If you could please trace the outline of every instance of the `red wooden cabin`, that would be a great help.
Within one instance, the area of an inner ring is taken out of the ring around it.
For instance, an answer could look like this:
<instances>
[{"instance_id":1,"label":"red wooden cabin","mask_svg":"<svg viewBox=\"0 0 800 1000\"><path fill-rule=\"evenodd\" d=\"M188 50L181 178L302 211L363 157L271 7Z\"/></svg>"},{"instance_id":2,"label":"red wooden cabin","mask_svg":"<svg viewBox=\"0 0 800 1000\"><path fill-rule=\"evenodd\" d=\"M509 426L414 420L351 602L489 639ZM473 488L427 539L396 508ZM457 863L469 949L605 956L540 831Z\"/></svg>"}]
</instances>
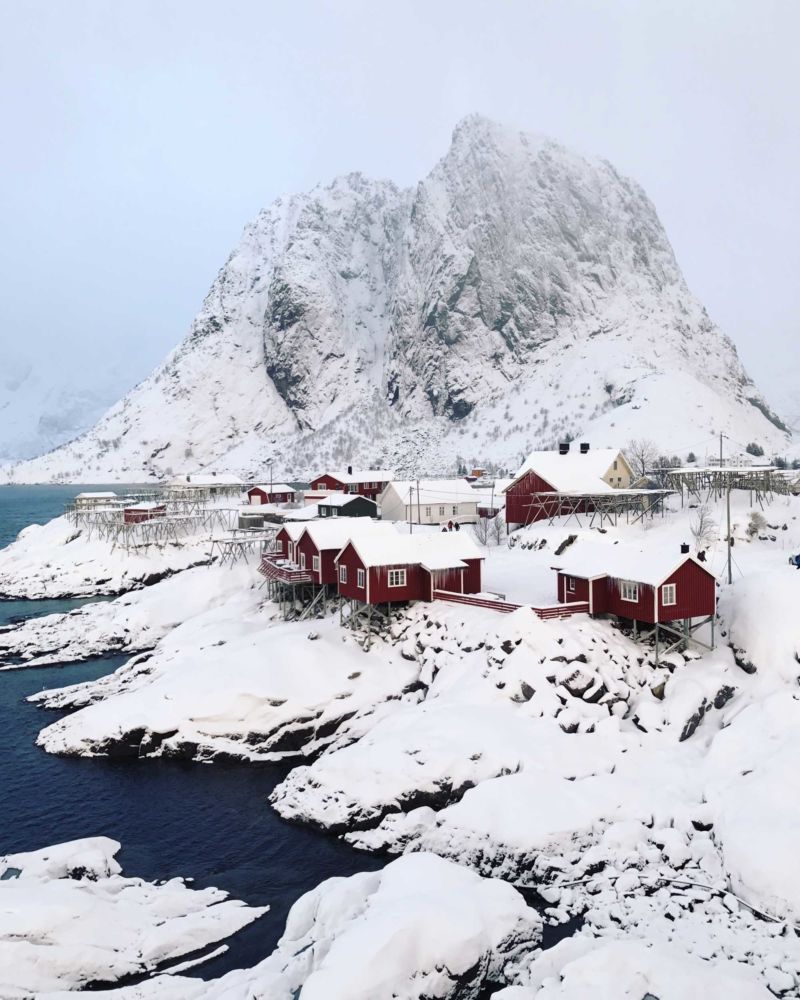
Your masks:
<instances>
[{"instance_id":1,"label":"red wooden cabin","mask_svg":"<svg viewBox=\"0 0 800 1000\"><path fill-rule=\"evenodd\" d=\"M391 524L355 517L323 522L317 521L307 523L297 541L295 560L301 568L311 570L314 583L321 585L328 584L335 585L337 580L336 556L349 541L361 538L368 534L397 537L396 531Z\"/></svg>"},{"instance_id":2,"label":"red wooden cabin","mask_svg":"<svg viewBox=\"0 0 800 1000\"><path fill-rule=\"evenodd\" d=\"M294 489L286 484L278 483L266 485L256 485L247 490L248 504L258 505L288 503L295 502L296 495Z\"/></svg>"},{"instance_id":3,"label":"red wooden cabin","mask_svg":"<svg viewBox=\"0 0 800 1000\"><path fill-rule=\"evenodd\" d=\"M481 556L469 538L454 533L413 535L366 535L348 542L336 558L339 594L346 598L370 604L394 603L415 600L433 600L436 589L468 594L481 592Z\"/></svg>"},{"instance_id":4,"label":"red wooden cabin","mask_svg":"<svg viewBox=\"0 0 800 1000\"><path fill-rule=\"evenodd\" d=\"M580 542L575 552L567 555L562 564L555 566L558 576L558 600L563 603L588 602L590 614L608 614L649 624L653 624L713 616L716 610L716 579L709 570L688 553L661 549L649 552L616 545L606 546Z\"/></svg>"},{"instance_id":5,"label":"red wooden cabin","mask_svg":"<svg viewBox=\"0 0 800 1000\"><path fill-rule=\"evenodd\" d=\"M324 473L311 481L309 487L310 491L345 492L359 495L375 500L385 487L393 479L393 473L386 470L354 470L350 465L345 472Z\"/></svg>"},{"instance_id":6,"label":"red wooden cabin","mask_svg":"<svg viewBox=\"0 0 800 1000\"><path fill-rule=\"evenodd\" d=\"M290 522L281 526L275 537L275 554L281 557L295 561L295 545L298 541L306 527L305 522Z\"/></svg>"},{"instance_id":7,"label":"red wooden cabin","mask_svg":"<svg viewBox=\"0 0 800 1000\"><path fill-rule=\"evenodd\" d=\"M166 513L166 505L152 502L146 502L125 507L123 511L124 524L136 524L160 518L165 517Z\"/></svg>"}]
</instances>

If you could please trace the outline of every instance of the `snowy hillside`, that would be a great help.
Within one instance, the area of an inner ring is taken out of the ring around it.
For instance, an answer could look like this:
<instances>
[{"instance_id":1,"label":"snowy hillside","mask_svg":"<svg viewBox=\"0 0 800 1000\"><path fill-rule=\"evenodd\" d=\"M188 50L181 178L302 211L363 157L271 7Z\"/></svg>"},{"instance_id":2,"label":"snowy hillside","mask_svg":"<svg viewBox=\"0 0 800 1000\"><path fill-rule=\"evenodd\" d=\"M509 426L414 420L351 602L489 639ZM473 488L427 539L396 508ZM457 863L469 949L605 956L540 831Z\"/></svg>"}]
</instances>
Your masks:
<instances>
[{"instance_id":1,"label":"snowy hillside","mask_svg":"<svg viewBox=\"0 0 800 1000\"><path fill-rule=\"evenodd\" d=\"M156 372L109 411L89 433L57 452L6 472L15 481L140 479L143 468L155 477L188 468L211 466L256 475L271 456L282 475L301 477L329 461L384 465L409 474L451 470L458 458L513 468L522 452L572 433L604 446L647 435L668 451L705 453L720 430L734 442L759 442L766 452L787 452L789 438L743 369L734 348L687 288L655 210L643 191L604 161L586 159L541 136L523 134L471 115L457 126L447 154L413 191L353 174L306 194L280 199L259 214L221 270L185 340Z\"/></svg>"}]
</instances>

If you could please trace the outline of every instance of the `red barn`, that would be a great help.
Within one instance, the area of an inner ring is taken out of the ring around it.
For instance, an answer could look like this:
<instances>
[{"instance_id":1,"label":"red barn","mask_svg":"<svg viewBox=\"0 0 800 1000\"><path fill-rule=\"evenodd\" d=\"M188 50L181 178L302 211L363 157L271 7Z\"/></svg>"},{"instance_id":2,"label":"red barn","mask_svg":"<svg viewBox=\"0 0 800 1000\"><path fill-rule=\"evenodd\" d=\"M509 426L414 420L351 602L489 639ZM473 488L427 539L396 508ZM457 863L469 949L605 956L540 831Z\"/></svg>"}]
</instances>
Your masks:
<instances>
[{"instance_id":1,"label":"red barn","mask_svg":"<svg viewBox=\"0 0 800 1000\"><path fill-rule=\"evenodd\" d=\"M414 600L432 600L434 590L448 590L460 593L476 593L481 591L481 556L473 543L466 535L449 533L427 533L412 535L367 534L349 541L336 558L339 594L345 598L369 604L393 603Z\"/></svg>"},{"instance_id":2,"label":"red barn","mask_svg":"<svg viewBox=\"0 0 800 1000\"><path fill-rule=\"evenodd\" d=\"M290 485L280 483L265 485L255 485L247 490L248 503L254 505L293 503L297 495Z\"/></svg>"},{"instance_id":3,"label":"red barn","mask_svg":"<svg viewBox=\"0 0 800 1000\"><path fill-rule=\"evenodd\" d=\"M125 507L123 511L124 524L136 524L164 517L166 516L166 505L154 502L144 502Z\"/></svg>"},{"instance_id":4,"label":"red barn","mask_svg":"<svg viewBox=\"0 0 800 1000\"><path fill-rule=\"evenodd\" d=\"M715 615L716 609L716 578L707 568L687 552L661 548L653 550L639 549L621 545L601 545L589 542L580 542L554 567L558 575L558 600L563 603L588 602L590 614L608 614L652 625Z\"/></svg>"},{"instance_id":5,"label":"red barn","mask_svg":"<svg viewBox=\"0 0 800 1000\"><path fill-rule=\"evenodd\" d=\"M373 500L380 494L393 477L393 472L385 470L354 470L350 465L346 471L324 473L312 480L309 487L310 491L329 492L345 492L360 495Z\"/></svg>"},{"instance_id":6,"label":"red barn","mask_svg":"<svg viewBox=\"0 0 800 1000\"><path fill-rule=\"evenodd\" d=\"M622 452L616 449L590 449L586 443L574 448L565 443L556 451L540 451L531 453L513 481L505 488L506 504L506 522L510 525L524 525L559 515L562 510L562 503L557 494L594 494L609 493L614 489L628 489L634 476ZM556 494L551 501L541 494Z\"/></svg>"}]
</instances>

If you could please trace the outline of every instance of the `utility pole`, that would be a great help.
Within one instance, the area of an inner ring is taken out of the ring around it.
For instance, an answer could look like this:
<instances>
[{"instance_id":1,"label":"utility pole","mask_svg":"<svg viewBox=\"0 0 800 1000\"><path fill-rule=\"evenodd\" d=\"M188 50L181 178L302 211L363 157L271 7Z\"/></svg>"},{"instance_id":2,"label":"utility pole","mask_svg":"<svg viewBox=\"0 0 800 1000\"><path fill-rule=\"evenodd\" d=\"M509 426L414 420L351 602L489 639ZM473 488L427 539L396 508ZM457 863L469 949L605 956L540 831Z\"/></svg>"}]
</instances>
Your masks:
<instances>
[{"instance_id":1,"label":"utility pole","mask_svg":"<svg viewBox=\"0 0 800 1000\"><path fill-rule=\"evenodd\" d=\"M731 535L731 524L730 507L731 487L730 483L727 488L727 501L726 505L727 509L727 568L728 584L732 584L731 551L732 542Z\"/></svg>"},{"instance_id":2,"label":"utility pole","mask_svg":"<svg viewBox=\"0 0 800 1000\"><path fill-rule=\"evenodd\" d=\"M409 486L408 516L409 534L413 534L412 519L413 491L413 484Z\"/></svg>"},{"instance_id":3,"label":"utility pole","mask_svg":"<svg viewBox=\"0 0 800 1000\"><path fill-rule=\"evenodd\" d=\"M421 524L421 514L420 499L420 495L419 478L416 481L417 496L418 518L418 523Z\"/></svg>"},{"instance_id":4,"label":"utility pole","mask_svg":"<svg viewBox=\"0 0 800 1000\"><path fill-rule=\"evenodd\" d=\"M723 466L723 434L724 433L720 432L720 453L719 464L721 470Z\"/></svg>"}]
</instances>

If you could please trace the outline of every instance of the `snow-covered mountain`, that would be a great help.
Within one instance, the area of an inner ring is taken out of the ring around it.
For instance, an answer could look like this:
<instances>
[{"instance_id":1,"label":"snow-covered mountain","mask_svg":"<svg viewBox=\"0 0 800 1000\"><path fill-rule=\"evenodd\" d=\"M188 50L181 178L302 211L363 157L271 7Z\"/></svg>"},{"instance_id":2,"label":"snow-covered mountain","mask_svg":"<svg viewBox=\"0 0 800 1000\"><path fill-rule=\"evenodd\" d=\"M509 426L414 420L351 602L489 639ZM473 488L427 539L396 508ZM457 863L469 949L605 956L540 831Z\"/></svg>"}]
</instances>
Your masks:
<instances>
[{"instance_id":1,"label":"snow-covered mountain","mask_svg":"<svg viewBox=\"0 0 800 1000\"><path fill-rule=\"evenodd\" d=\"M185 340L150 377L119 402L86 435L48 455L9 470L16 481L141 479L143 469L154 476L205 466L256 474L270 457L281 474L302 476L330 461L385 465L411 474L453 469L459 458L514 468L522 452L572 434L603 445L649 436L670 453L715 451L715 434L726 432L734 448L754 440L768 452L786 452L790 438L744 370L733 346L687 288L654 208L641 188L604 161L584 158L541 136L517 132L474 115L457 125L448 153L412 191L352 174L305 194L279 199L251 223L215 281Z\"/></svg>"},{"instance_id":2,"label":"snow-covered mountain","mask_svg":"<svg viewBox=\"0 0 800 1000\"><path fill-rule=\"evenodd\" d=\"M65 368L49 359L33 361L4 352L0 369L0 463L34 457L65 443L91 428L120 394L128 389L132 380L122 371L112 370L94 374L91 380L86 373L65 372Z\"/></svg>"}]
</instances>

